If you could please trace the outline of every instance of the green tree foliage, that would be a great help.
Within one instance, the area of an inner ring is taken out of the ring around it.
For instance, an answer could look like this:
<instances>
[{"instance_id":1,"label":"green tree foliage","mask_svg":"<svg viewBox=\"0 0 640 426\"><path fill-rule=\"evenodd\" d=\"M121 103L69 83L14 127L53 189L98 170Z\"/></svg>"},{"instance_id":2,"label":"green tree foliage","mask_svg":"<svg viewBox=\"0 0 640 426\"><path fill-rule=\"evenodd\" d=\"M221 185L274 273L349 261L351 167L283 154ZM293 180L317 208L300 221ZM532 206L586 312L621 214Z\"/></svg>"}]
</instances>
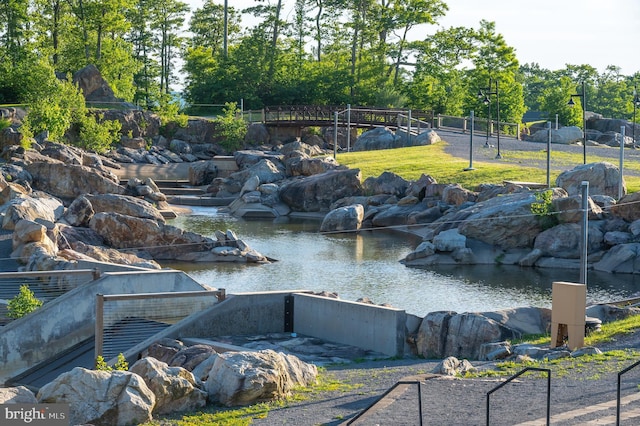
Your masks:
<instances>
[{"instance_id":1,"label":"green tree foliage","mask_svg":"<svg viewBox=\"0 0 640 426\"><path fill-rule=\"evenodd\" d=\"M218 133L221 139L220 144L229 151L233 151L241 147L247 131L247 124L241 116L238 116L238 111L237 104L233 103L227 103L222 115L214 119Z\"/></svg>"},{"instance_id":2,"label":"green tree foliage","mask_svg":"<svg viewBox=\"0 0 640 426\"><path fill-rule=\"evenodd\" d=\"M121 122L114 120L104 120L102 115L95 116L91 114L83 116L77 124L79 134L78 141L74 144L84 149L102 154L112 148L120 139Z\"/></svg>"},{"instance_id":3,"label":"green tree foliage","mask_svg":"<svg viewBox=\"0 0 640 426\"><path fill-rule=\"evenodd\" d=\"M8 317L16 319L24 316L34 311L43 305L42 301L36 298L34 293L30 289L28 285L24 284L20 286L19 294L9 301L7 306L8 310Z\"/></svg>"}]
</instances>

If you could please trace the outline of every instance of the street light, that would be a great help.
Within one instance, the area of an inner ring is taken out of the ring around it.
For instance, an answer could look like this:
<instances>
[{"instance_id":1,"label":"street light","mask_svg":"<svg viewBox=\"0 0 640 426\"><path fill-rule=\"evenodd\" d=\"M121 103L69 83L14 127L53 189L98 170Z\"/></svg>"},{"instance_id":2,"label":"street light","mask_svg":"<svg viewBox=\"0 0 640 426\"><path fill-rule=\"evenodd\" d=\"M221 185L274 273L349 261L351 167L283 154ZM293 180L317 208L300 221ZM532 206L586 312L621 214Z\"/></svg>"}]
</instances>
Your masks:
<instances>
[{"instance_id":1,"label":"street light","mask_svg":"<svg viewBox=\"0 0 640 426\"><path fill-rule=\"evenodd\" d=\"M586 143L587 139L586 132L586 101L585 82L583 81L581 82L582 88L582 94L574 94L570 95L570 99L568 103L569 106L573 107L576 104L573 100L574 97L580 97L581 101L583 116L583 164L586 164Z\"/></svg>"},{"instance_id":2,"label":"street light","mask_svg":"<svg viewBox=\"0 0 640 426\"><path fill-rule=\"evenodd\" d=\"M495 91L491 91L493 79L489 78L489 86L485 88L485 92L479 91L478 97L484 97L483 103L488 106L488 114L487 137L487 141L485 146L488 146L489 132L490 124L491 120L490 105L491 102L489 96L492 95L496 95L497 111L497 152L496 159L500 159L502 158L500 150L500 115L499 92L499 87L498 80L495 80Z\"/></svg>"},{"instance_id":3,"label":"street light","mask_svg":"<svg viewBox=\"0 0 640 426\"><path fill-rule=\"evenodd\" d=\"M637 87L638 86L634 85L633 98L633 129L632 133L633 141L633 147L635 150L636 146L635 130L636 124L636 110L637 106L640 106L640 98L638 95L637 91Z\"/></svg>"},{"instance_id":4,"label":"street light","mask_svg":"<svg viewBox=\"0 0 640 426\"><path fill-rule=\"evenodd\" d=\"M477 95L479 99L485 98L483 100L483 104L487 105L487 122L486 139L484 147L489 149L490 145L489 142L491 122L491 108L490 103L488 99L484 93L490 91L492 86L492 80L490 76L489 83L488 87L480 89Z\"/></svg>"}]
</instances>

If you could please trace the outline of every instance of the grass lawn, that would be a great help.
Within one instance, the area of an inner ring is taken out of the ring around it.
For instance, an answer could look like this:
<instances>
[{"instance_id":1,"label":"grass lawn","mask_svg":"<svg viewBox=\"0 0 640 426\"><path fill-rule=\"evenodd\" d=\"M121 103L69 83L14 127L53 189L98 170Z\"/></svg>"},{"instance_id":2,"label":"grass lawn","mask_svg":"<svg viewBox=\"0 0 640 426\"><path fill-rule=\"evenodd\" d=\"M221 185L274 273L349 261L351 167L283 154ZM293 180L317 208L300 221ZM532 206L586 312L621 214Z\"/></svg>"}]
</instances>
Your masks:
<instances>
[{"instance_id":1,"label":"grass lawn","mask_svg":"<svg viewBox=\"0 0 640 426\"><path fill-rule=\"evenodd\" d=\"M444 152L445 143L433 145L383 150L342 153L338 154L337 161L343 165L361 170L363 180L369 177L377 177L385 171L392 172L408 180L416 180L423 174L427 174L435 178L438 183L457 183L468 189L472 190L480 184L484 183L501 184L505 181L546 182L546 168L522 166L522 162L514 163L491 163L474 161L474 171L464 171L469 164L468 159L454 157ZM554 152L554 165L559 167L567 166L562 170L569 169L573 165L582 163L582 154L573 154L561 152ZM546 154L542 151L509 151L509 159L546 161ZM624 176L628 193L640 191L640 176ZM640 164L628 162L624 167L640 173ZM606 161L611 162L610 158L600 157L591 155L592 162ZM550 177L552 187L560 171L551 170Z\"/></svg>"}]
</instances>

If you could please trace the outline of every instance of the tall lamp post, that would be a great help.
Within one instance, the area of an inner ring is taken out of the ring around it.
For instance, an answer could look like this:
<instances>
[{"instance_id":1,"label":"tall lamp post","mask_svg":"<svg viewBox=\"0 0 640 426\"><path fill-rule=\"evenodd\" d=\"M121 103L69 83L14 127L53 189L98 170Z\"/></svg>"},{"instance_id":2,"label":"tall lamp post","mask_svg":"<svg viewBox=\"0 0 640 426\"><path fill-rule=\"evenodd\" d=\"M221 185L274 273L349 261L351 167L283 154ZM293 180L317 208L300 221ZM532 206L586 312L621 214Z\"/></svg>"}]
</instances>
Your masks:
<instances>
[{"instance_id":1,"label":"tall lamp post","mask_svg":"<svg viewBox=\"0 0 640 426\"><path fill-rule=\"evenodd\" d=\"M479 90L477 95L479 99L483 99L483 103L487 106L487 126L486 135L485 148L489 148L490 144L489 143L491 124L491 107L490 102L485 102L484 99L486 99L485 92L491 91L492 85L492 79L490 76L489 80L489 84L486 88L482 88Z\"/></svg>"},{"instance_id":2,"label":"tall lamp post","mask_svg":"<svg viewBox=\"0 0 640 426\"><path fill-rule=\"evenodd\" d=\"M633 142L633 147L635 150L636 146L636 139L635 135L636 121L636 110L637 106L640 106L640 98L637 92L637 87L638 86L634 85L633 98L633 128L632 132Z\"/></svg>"},{"instance_id":3,"label":"tall lamp post","mask_svg":"<svg viewBox=\"0 0 640 426\"><path fill-rule=\"evenodd\" d=\"M581 83L582 89L582 93L570 95L570 99L568 103L569 106L573 107L576 104L573 100L574 97L580 97L581 101L583 121L583 164L586 164L586 143L587 139L586 132L586 100L585 83L583 80Z\"/></svg>"},{"instance_id":4,"label":"tall lamp post","mask_svg":"<svg viewBox=\"0 0 640 426\"><path fill-rule=\"evenodd\" d=\"M490 123L491 119L490 114L490 104L491 102L489 96L496 95L497 113L497 152L496 159L502 159L500 148L500 115L499 92L499 85L498 80L495 80L495 91L491 91L492 87L492 79L490 78L488 87L483 94L482 90L478 94L479 97L484 97L483 103L488 106L488 110L489 122ZM487 141L486 145L488 145L489 131L489 125L488 123L487 137Z\"/></svg>"}]
</instances>

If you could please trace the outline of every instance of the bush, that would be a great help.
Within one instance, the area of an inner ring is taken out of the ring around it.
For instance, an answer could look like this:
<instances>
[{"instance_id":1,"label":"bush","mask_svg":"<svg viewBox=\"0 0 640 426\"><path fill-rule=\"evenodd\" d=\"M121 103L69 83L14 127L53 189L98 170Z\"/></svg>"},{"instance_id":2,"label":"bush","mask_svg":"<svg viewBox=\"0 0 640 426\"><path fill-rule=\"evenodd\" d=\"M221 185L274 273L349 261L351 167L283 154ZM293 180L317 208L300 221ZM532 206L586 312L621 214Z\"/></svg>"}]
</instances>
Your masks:
<instances>
[{"instance_id":1,"label":"bush","mask_svg":"<svg viewBox=\"0 0 640 426\"><path fill-rule=\"evenodd\" d=\"M120 371L128 371L129 367L128 363L126 359L122 353L120 353L117 358L116 364L112 367L107 364L102 355L97 356L95 364L95 370L102 371L111 371L115 370Z\"/></svg>"},{"instance_id":2,"label":"bush","mask_svg":"<svg viewBox=\"0 0 640 426\"><path fill-rule=\"evenodd\" d=\"M20 318L34 311L43 305L43 302L35 297L34 293L30 290L28 285L24 284L20 286L19 294L8 302L8 317L15 319Z\"/></svg>"},{"instance_id":3,"label":"bush","mask_svg":"<svg viewBox=\"0 0 640 426\"><path fill-rule=\"evenodd\" d=\"M222 138L220 145L228 151L232 151L236 150L242 146L247 130L247 124L242 117L237 116L238 111L236 103L226 103L226 106L223 110L223 115L219 116L212 121L216 122L218 135Z\"/></svg>"},{"instance_id":4,"label":"bush","mask_svg":"<svg viewBox=\"0 0 640 426\"><path fill-rule=\"evenodd\" d=\"M83 118L79 125L79 138L78 142L74 144L86 150L93 151L99 153L103 153L109 150L113 144L119 142L120 138L121 123L116 120L103 120L103 114L97 117L90 115Z\"/></svg>"}]
</instances>

